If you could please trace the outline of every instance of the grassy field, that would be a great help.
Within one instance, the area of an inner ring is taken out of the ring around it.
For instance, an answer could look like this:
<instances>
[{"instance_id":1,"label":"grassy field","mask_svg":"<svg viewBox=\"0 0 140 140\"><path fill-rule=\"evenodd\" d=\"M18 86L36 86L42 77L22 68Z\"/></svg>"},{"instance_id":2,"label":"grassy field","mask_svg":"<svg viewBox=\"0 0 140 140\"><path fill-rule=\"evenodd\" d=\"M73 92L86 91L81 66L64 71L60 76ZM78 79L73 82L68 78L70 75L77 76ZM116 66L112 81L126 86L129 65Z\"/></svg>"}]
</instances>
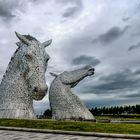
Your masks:
<instances>
[{"instance_id":1,"label":"grassy field","mask_svg":"<svg viewBox=\"0 0 140 140\"><path fill-rule=\"evenodd\" d=\"M104 115L96 116L94 117L98 120L106 119L111 120L117 120L126 121L129 120L127 121L132 120L137 120L138 121L139 120L140 122L140 114L130 114L128 115Z\"/></svg>"},{"instance_id":2,"label":"grassy field","mask_svg":"<svg viewBox=\"0 0 140 140\"><path fill-rule=\"evenodd\" d=\"M118 124L104 123L86 122L66 122L60 121L42 120L27 120L9 119L0 119L0 126L5 126L20 127L29 128L46 129L61 130L76 131L93 132L113 133L128 134L140 134L140 124Z\"/></svg>"}]
</instances>

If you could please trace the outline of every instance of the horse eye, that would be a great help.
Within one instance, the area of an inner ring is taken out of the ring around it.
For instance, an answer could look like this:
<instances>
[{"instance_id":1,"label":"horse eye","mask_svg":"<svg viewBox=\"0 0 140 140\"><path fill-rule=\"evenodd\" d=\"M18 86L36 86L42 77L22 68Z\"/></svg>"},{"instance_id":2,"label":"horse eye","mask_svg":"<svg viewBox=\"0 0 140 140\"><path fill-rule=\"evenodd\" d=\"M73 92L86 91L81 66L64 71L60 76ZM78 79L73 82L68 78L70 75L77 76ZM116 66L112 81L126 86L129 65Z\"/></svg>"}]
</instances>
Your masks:
<instances>
[{"instance_id":1,"label":"horse eye","mask_svg":"<svg viewBox=\"0 0 140 140\"><path fill-rule=\"evenodd\" d=\"M47 57L49 58L46 58L46 62L47 61L51 58Z\"/></svg>"},{"instance_id":2,"label":"horse eye","mask_svg":"<svg viewBox=\"0 0 140 140\"><path fill-rule=\"evenodd\" d=\"M25 56L28 60L32 60L32 56L30 54L26 54Z\"/></svg>"}]
</instances>

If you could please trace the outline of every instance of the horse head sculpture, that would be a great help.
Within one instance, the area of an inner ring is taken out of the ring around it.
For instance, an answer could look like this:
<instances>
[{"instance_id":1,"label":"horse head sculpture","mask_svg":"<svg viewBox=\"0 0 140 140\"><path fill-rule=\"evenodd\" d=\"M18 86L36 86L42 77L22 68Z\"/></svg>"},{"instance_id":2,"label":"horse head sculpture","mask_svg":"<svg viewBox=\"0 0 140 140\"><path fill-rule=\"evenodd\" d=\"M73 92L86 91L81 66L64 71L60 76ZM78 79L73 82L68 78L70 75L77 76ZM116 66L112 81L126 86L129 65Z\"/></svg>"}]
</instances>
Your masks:
<instances>
[{"instance_id":1,"label":"horse head sculpture","mask_svg":"<svg viewBox=\"0 0 140 140\"><path fill-rule=\"evenodd\" d=\"M53 73L50 74L53 76L55 76L55 78L52 83L50 87L49 94L50 105L52 112L52 118L58 120L70 120L70 119L74 120L78 120L82 119L87 120L95 120L94 116L91 114L84 104L78 97L72 93L71 88L75 87L81 80L88 76L90 76L94 74L94 68L91 67L91 66L87 66L73 71L65 71L62 73L58 75Z\"/></svg>"},{"instance_id":2,"label":"horse head sculpture","mask_svg":"<svg viewBox=\"0 0 140 140\"><path fill-rule=\"evenodd\" d=\"M41 43L35 38L29 35L22 35L16 32L16 35L20 41L16 43L18 47L18 48L12 57L5 74L0 85L0 118L35 118L35 116L33 108L33 99L36 100L40 100L46 95L48 88L46 84L45 75L46 70L49 58L50 58L48 54L46 53L45 48L51 44L52 40L49 40L43 43Z\"/></svg>"}]
</instances>

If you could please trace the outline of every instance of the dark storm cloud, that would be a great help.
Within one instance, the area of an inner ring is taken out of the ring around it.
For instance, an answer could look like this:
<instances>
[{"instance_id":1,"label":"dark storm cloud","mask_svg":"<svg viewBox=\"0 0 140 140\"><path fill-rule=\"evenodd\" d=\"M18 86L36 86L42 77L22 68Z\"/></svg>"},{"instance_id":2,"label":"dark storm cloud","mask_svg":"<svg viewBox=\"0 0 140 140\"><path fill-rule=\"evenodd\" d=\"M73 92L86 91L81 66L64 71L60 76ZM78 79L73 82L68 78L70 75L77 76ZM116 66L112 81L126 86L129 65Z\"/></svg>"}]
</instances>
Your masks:
<instances>
[{"instance_id":1,"label":"dark storm cloud","mask_svg":"<svg viewBox=\"0 0 140 140\"><path fill-rule=\"evenodd\" d=\"M128 49L128 51L132 51L132 50L140 48L140 42L139 42L135 45L131 45Z\"/></svg>"},{"instance_id":2,"label":"dark storm cloud","mask_svg":"<svg viewBox=\"0 0 140 140\"><path fill-rule=\"evenodd\" d=\"M15 1L11 1L7 0L3 1L1 0L0 3L0 17L5 20L10 20L15 17L14 12L14 11L18 6L19 2L17 0Z\"/></svg>"},{"instance_id":3,"label":"dark storm cloud","mask_svg":"<svg viewBox=\"0 0 140 140\"><path fill-rule=\"evenodd\" d=\"M124 70L123 72L119 72L119 73L112 74L108 76L100 78L100 80L105 82L105 83L95 87L96 89L107 90L111 90L124 89L132 87L136 87L140 85L140 82L134 78L132 78L132 75L135 75L129 70Z\"/></svg>"},{"instance_id":4,"label":"dark storm cloud","mask_svg":"<svg viewBox=\"0 0 140 140\"><path fill-rule=\"evenodd\" d=\"M140 97L140 92L138 93L127 95L122 95L122 97L134 98L139 97Z\"/></svg>"},{"instance_id":5,"label":"dark storm cloud","mask_svg":"<svg viewBox=\"0 0 140 140\"><path fill-rule=\"evenodd\" d=\"M77 57L72 60L72 64L75 65L90 65L95 66L99 64L100 64L100 60L94 57L85 55L81 55Z\"/></svg>"},{"instance_id":6,"label":"dark storm cloud","mask_svg":"<svg viewBox=\"0 0 140 140\"><path fill-rule=\"evenodd\" d=\"M114 41L119 38L127 31L129 26L127 26L122 29L120 29L120 28L115 26L115 27L110 28L106 33L102 34L91 42L95 43L100 42L104 44L108 44Z\"/></svg>"},{"instance_id":7,"label":"dark storm cloud","mask_svg":"<svg viewBox=\"0 0 140 140\"><path fill-rule=\"evenodd\" d=\"M125 70L121 72L116 73L108 75L109 76L103 76L99 78L98 82L95 82L99 84L98 85L94 85L94 82L87 85L86 86L85 88L83 85L82 89L79 89L84 93L91 93L100 94L115 93L116 91L121 92L119 91L123 92L123 90L127 90L129 91L130 89L134 90L139 89L140 85L140 78L137 78L136 72L131 72L131 71L127 69L128 70Z\"/></svg>"},{"instance_id":8,"label":"dark storm cloud","mask_svg":"<svg viewBox=\"0 0 140 140\"><path fill-rule=\"evenodd\" d=\"M111 99L100 99L96 100L98 99L93 99L84 101L85 105L89 108L98 107L109 106L113 106L124 105L122 106L129 104L129 106L132 102L132 104L136 104L137 101L138 103L140 98L135 98L121 99L122 100L118 99L112 98L114 99L109 100Z\"/></svg>"},{"instance_id":9,"label":"dark storm cloud","mask_svg":"<svg viewBox=\"0 0 140 140\"><path fill-rule=\"evenodd\" d=\"M8 22L6 21L10 21L16 17L16 15L15 11L18 10L22 12L25 11L25 10L27 7L29 3L33 3L36 4L36 3L41 1L37 0L28 0L30 1L24 0L26 1L20 0L13 0L15 1L7 0L1 0L0 3L0 18L5 21Z\"/></svg>"},{"instance_id":10,"label":"dark storm cloud","mask_svg":"<svg viewBox=\"0 0 140 140\"><path fill-rule=\"evenodd\" d=\"M95 87L95 89L102 90L108 90L106 91L113 90L117 90L129 88L132 87L130 88L140 86L140 83L139 85L137 80L129 80L118 77L119 78L115 80L117 81L114 81L102 84Z\"/></svg>"}]
</instances>

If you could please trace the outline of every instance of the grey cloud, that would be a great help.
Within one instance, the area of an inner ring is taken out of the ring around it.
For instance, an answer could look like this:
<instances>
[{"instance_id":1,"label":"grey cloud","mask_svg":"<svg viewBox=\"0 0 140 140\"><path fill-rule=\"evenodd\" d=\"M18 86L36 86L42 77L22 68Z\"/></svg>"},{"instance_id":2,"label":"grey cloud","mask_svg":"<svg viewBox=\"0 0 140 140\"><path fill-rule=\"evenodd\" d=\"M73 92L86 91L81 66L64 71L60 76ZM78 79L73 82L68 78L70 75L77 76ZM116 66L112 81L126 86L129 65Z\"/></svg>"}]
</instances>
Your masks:
<instances>
[{"instance_id":1,"label":"grey cloud","mask_svg":"<svg viewBox=\"0 0 140 140\"><path fill-rule=\"evenodd\" d=\"M71 0L55 0L55 2L63 4L66 4L71 3ZM72 1L73 1L74 0L72 0Z\"/></svg>"},{"instance_id":2,"label":"grey cloud","mask_svg":"<svg viewBox=\"0 0 140 140\"><path fill-rule=\"evenodd\" d=\"M34 4L44 4L44 2L48 1L46 0L30 0L28 1Z\"/></svg>"},{"instance_id":3,"label":"grey cloud","mask_svg":"<svg viewBox=\"0 0 140 140\"><path fill-rule=\"evenodd\" d=\"M65 4L69 4L80 5L82 4L82 0L56 0L57 3Z\"/></svg>"},{"instance_id":4,"label":"grey cloud","mask_svg":"<svg viewBox=\"0 0 140 140\"><path fill-rule=\"evenodd\" d=\"M0 83L2 78L4 73L4 72L1 68L0 71Z\"/></svg>"},{"instance_id":5,"label":"grey cloud","mask_svg":"<svg viewBox=\"0 0 140 140\"><path fill-rule=\"evenodd\" d=\"M128 49L128 51L132 51L132 50L140 48L140 42L139 42L135 45L131 45Z\"/></svg>"},{"instance_id":6,"label":"grey cloud","mask_svg":"<svg viewBox=\"0 0 140 140\"><path fill-rule=\"evenodd\" d=\"M62 16L66 18L76 16L74 15L78 14L80 9L78 8L80 7L69 7L71 8L67 8L65 12L64 12Z\"/></svg>"},{"instance_id":7,"label":"grey cloud","mask_svg":"<svg viewBox=\"0 0 140 140\"><path fill-rule=\"evenodd\" d=\"M52 66L50 65L52 64L48 65L48 67L47 67L50 73L51 72L58 74L63 73L61 72L66 71L62 69L64 68L59 69L57 65ZM50 74L49 73L49 75L50 75Z\"/></svg>"},{"instance_id":8,"label":"grey cloud","mask_svg":"<svg viewBox=\"0 0 140 140\"><path fill-rule=\"evenodd\" d=\"M129 18L131 17L125 17L121 19L125 22L126 22L131 19Z\"/></svg>"},{"instance_id":9,"label":"grey cloud","mask_svg":"<svg viewBox=\"0 0 140 140\"><path fill-rule=\"evenodd\" d=\"M134 94L126 95L122 95L122 97L134 98L139 97L140 97L140 93L136 93Z\"/></svg>"},{"instance_id":10,"label":"grey cloud","mask_svg":"<svg viewBox=\"0 0 140 140\"><path fill-rule=\"evenodd\" d=\"M3 72L2 68L1 70L0 68L0 74L4 73Z\"/></svg>"},{"instance_id":11,"label":"grey cloud","mask_svg":"<svg viewBox=\"0 0 140 140\"><path fill-rule=\"evenodd\" d=\"M108 44L114 41L119 38L127 31L129 26L127 26L122 29L120 29L120 28L115 26L115 27L110 28L106 33L102 34L91 42L96 43L100 42L104 44Z\"/></svg>"},{"instance_id":12,"label":"grey cloud","mask_svg":"<svg viewBox=\"0 0 140 140\"><path fill-rule=\"evenodd\" d=\"M29 3L33 3L36 4L36 3L41 1L37 0L28 0L30 1L26 0L22 1L24 0L13 0L15 1L7 0L1 0L0 3L0 18L3 20L7 22L8 21L10 21L16 17L16 15L15 11L18 10L22 12L24 12L26 8L27 8Z\"/></svg>"},{"instance_id":13,"label":"grey cloud","mask_svg":"<svg viewBox=\"0 0 140 140\"><path fill-rule=\"evenodd\" d=\"M140 75L140 69L139 69L135 71L134 74L136 75Z\"/></svg>"},{"instance_id":14,"label":"grey cloud","mask_svg":"<svg viewBox=\"0 0 140 140\"><path fill-rule=\"evenodd\" d=\"M72 1L67 0L69 1L61 0L61 2L66 3L68 4L69 2L70 6L68 6L65 10L62 15L62 17L66 18L73 17L79 14L83 8L82 0L70 0Z\"/></svg>"},{"instance_id":15,"label":"grey cloud","mask_svg":"<svg viewBox=\"0 0 140 140\"><path fill-rule=\"evenodd\" d=\"M4 20L10 20L15 17L14 12L14 10L18 7L19 3L17 0L16 1L12 1L6 0L4 1L0 1L0 17Z\"/></svg>"},{"instance_id":16,"label":"grey cloud","mask_svg":"<svg viewBox=\"0 0 140 140\"><path fill-rule=\"evenodd\" d=\"M128 70L125 70L121 72L116 73L108 75L109 76L101 76L95 84L97 85L94 85L94 81L90 82L90 84L86 84L79 89L81 92L86 93L105 94L109 94L109 93L111 94L119 92L118 93L125 91L128 92L131 90L129 89L134 90L138 90L140 87L140 78L137 78L137 77L136 73L131 71L127 69Z\"/></svg>"},{"instance_id":17,"label":"grey cloud","mask_svg":"<svg viewBox=\"0 0 140 140\"><path fill-rule=\"evenodd\" d=\"M137 8L139 11L140 9L140 3L138 3Z\"/></svg>"},{"instance_id":18,"label":"grey cloud","mask_svg":"<svg viewBox=\"0 0 140 140\"><path fill-rule=\"evenodd\" d=\"M2 76L4 73L3 69L0 69L0 75Z\"/></svg>"},{"instance_id":19,"label":"grey cloud","mask_svg":"<svg viewBox=\"0 0 140 140\"><path fill-rule=\"evenodd\" d=\"M109 106L113 106L121 104L123 102L124 104L124 101L122 101L115 99L117 100L113 99L112 100L106 99L98 99L94 100L96 99L90 99L92 100L88 100L84 101L85 105L89 108L98 107Z\"/></svg>"},{"instance_id":20,"label":"grey cloud","mask_svg":"<svg viewBox=\"0 0 140 140\"><path fill-rule=\"evenodd\" d=\"M47 108L50 108L49 102L48 101L44 102L39 101L39 103L36 101L33 102L35 113L37 115L41 114L42 115Z\"/></svg>"},{"instance_id":21,"label":"grey cloud","mask_svg":"<svg viewBox=\"0 0 140 140\"><path fill-rule=\"evenodd\" d=\"M118 77L118 80L106 83L100 85L93 88L100 90L108 90L106 91L111 90L119 90L117 89L121 90L119 89L131 88L129 87L133 88L132 87L140 86L140 84L137 84L138 81L133 80L135 81L132 80L131 82L131 80L123 79L121 82Z\"/></svg>"},{"instance_id":22,"label":"grey cloud","mask_svg":"<svg viewBox=\"0 0 140 140\"><path fill-rule=\"evenodd\" d=\"M72 64L75 65L84 65L82 64L86 65L90 65L95 66L99 64L100 64L100 60L94 57L85 55L81 55L77 57L72 60Z\"/></svg>"},{"instance_id":23,"label":"grey cloud","mask_svg":"<svg viewBox=\"0 0 140 140\"><path fill-rule=\"evenodd\" d=\"M31 2L39 2L41 0L31 0Z\"/></svg>"},{"instance_id":24,"label":"grey cloud","mask_svg":"<svg viewBox=\"0 0 140 140\"><path fill-rule=\"evenodd\" d=\"M122 100L118 99L110 99L112 100L108 99L102 99L98 98L100 99L93 99L84 101L87 107L89 108L98 107L109 106L113 106L124 105L122 106L127 105L139 103L139 100L140 98L135 98L121 99Z\"/></svg>"},{"instance_id":25,"label":"grey cloud","mask_svg":"<svg viewBox=\"0 0 140 140\"><path fill-rule=\"evenodd\" d=\"M112 90L123 89L133 87L139 86L140 84L137 80L131 77L133 74L130 70L124 70L123 72L119 72L119 73L112 74L108 76L100 78L100 80L104 81L106 83L104 83L100 85L95 87L96 89L105 90Z\"/></svg>"}]
</instances>

